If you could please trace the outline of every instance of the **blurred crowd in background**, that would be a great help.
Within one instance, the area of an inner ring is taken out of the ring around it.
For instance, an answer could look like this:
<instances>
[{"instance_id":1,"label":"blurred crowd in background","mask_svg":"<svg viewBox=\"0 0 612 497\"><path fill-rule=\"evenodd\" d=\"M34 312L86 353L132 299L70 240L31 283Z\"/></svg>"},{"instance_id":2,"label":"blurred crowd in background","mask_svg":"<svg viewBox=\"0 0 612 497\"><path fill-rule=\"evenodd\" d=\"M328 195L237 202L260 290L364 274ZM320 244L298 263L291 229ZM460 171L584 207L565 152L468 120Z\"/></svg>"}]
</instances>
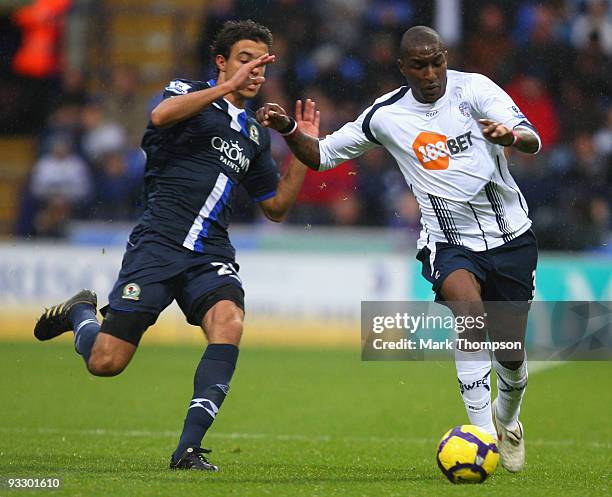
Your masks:
<instances>
[{"instance_id":1,"label":"blurred crowd in background","mask_svg":"<svg viewBox=\"0 0 612 497\"><path fill-rule=\"evenodd\" d=\"M607 0L490 1L462 0L458 33L448 41L449 68L486 74L506 90L539 131L545 148L536 157L512 152L511 169L528 202L541 249L609 251L612 226L612 9ZM141 91L139 67L120 66L111 68L109 80L94 94L82 70L65 70L37 78L27 77L20 89L29 96L17 106L0 91L0 133L37 133L37 158L22 196L22 203L15 230L18 235L62 236L70 219L137 220L145 157L138 147L150 111L161 96ZM266 82L253 108L268 100L292 110L297 98L313 98L322 114L321 133L322 137L354 118L377 97L405 84L396 66L397 50L402 33L413 24L437 25L435 7L444 3L411 0L264 0L258 1L210 0L203 16L197 47L200 66L196 73L176 76L207 80L214 74L208 49L217 30L229 19L251 18L271 27L277 61L268 71ZM289 222L302 225L388 226L418 234L420 211L391 156L379 148L324 174L310 171ZM236 204L236 222L259 222L262 216L244 195ZM2 57L3 71L19 72L19 47L11 47L9 36L0 39L0 51L13 53L12 58ZM289 152L281 137L273 132L273 153L281 169L287 164ZM22 28L28 24L27 7L12 14L13 27ZM51 2L61 15L70 15L68 0Z\"/></svg>"}]
</instances>

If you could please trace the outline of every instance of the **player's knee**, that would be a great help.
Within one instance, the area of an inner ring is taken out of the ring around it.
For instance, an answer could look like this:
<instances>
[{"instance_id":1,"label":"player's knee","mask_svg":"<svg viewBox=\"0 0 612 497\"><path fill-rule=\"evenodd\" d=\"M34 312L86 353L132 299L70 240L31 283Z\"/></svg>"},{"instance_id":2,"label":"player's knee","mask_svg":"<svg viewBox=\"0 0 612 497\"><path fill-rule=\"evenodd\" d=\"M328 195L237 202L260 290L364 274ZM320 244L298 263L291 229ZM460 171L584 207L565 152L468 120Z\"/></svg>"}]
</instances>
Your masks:
<instances>
[{"instance_id":1,"label":"player's knee","mask_svg":"<svg viewBox=\"0 0 612 497\"><path fill-rule=\"evenodd\" d=\"M451 302L462 302L466 305L470 305L481 306L481 287L477 278L470 272L464 269L459 269L449 274L444 281L440 289L441 294L445 301Z\"/></svg>"},{"instance_id":2,"label":"player's knee","mask_svg":"<svg viewBox=\"0 0 612 497\"><path fill-rule=\"evenodd\" d=\"M213 322L210 332L208 334L209 340L218 343L229 343L238 344L241 338L243 330L243 322L241 316L233 316L231 317L224 317Z\"/></svg>"},{"instance_id":3,"label":"player's knee","mask_svg":"<svg viewBox=\"0 0 612 497\"><path fill-rule=\"evenodd\" d=\"M119 374L124 370L128 363L123 359L109 353L102 352L100 353L92 353L87 365L89 371L96 376L111 377Z\"/></svg>"},{"instance_id":4,"label":"player's knee","mask_svg":"<svg viewBox=\"0 0 612 497\"><path fill-rule=\"evenodd\" d=\"M204 329L210 342L219 343L231 343L237 345L240 341L243 329L243 311L234 304L229 302L219 302L206 315L204 321Z\"/></svg>"}]
</instances>

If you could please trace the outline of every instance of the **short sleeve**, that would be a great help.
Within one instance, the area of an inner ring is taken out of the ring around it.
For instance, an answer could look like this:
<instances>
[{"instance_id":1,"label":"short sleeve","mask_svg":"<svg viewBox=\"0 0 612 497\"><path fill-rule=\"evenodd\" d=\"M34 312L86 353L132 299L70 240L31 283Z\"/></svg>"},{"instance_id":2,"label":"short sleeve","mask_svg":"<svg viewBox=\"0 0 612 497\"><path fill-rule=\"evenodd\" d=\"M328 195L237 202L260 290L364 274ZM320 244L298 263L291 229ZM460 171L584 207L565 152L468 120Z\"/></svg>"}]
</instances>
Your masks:
<instances>
[{"instance_id":1,"label":"short sleeve","mask_svg":"<svg viewBox=\"0 0 612 497\"><path fill-rule=\"evenodd\" d=\"M346 161L359 156L371 149L380 145L373 136L368 118L369 114L373 109L373 107L369 107L354 121L347 123L338 130L319 141L320 163L320 171L331 169Z\"/></svg>"},{"instance_id":2,"label":"short sleeve","mask_svg":"<svg viewBox=\"0 0 612 497\"><path fill-rule=\"evenodd\" d=\"M526 124L532 127L531 123L518 107L509 95L500 87L487 77L479 74L473 74L471 84L472 106L479 118L484 118L491 119L511 128L513 128L521 124Z\"/></svg>"},{"instance_id":3,"label":"short sleeve","mask_svg":"<svg viewBox=\"0 0 612 497\"><path fill-rule=\"evenodd\" d=\"M472 105L479 118L487 118L503 124L512 129L519 127L525 128L533 134L538 141L538 147L537 151L541 150L542 142L536 129L531 123L508 94L500 87L487 77L479 74L474 74L472 77Z\"/></svg>"},{"instance_id":4,"label":"short sleeve","mask_svg":"<svg viewBox=\"0 0 612 497\"><path fill-rule=\"evenodd\" d=\"M242 184L245 188L254 202L260 202L275 196L279 180L279 172L276 164L271 154L269 133L267 129L260 129L260 135L262 138L262 147L258 155L253 158L248 171L243 179Z\"/></svg>"}]
</instances>

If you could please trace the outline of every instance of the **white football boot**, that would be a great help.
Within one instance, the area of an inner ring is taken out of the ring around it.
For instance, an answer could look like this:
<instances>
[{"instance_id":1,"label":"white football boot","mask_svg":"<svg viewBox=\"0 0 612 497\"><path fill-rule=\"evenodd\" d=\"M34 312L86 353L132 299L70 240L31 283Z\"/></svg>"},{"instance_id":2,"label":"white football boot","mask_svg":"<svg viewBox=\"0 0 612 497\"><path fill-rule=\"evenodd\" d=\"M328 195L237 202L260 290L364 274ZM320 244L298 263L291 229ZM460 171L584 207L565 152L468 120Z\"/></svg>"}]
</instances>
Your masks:
<instances>
[{"instance_id":1,"label":"white football boot","mask_svg":"<svg viewBox=\"0 0 612 497\"><path fill-rule=\"evenodd\" d=\"M498 448L500 455L500 461L502 466L510 472L514 473L519 471L523 468L525 461L525 451L523 426L521 422L517 420L518 427L513 430L508 430L502 423L497 421L496 410L496 399L492 405L493 422L496 428L498 437Z\"/></svg>"}]
</instances>

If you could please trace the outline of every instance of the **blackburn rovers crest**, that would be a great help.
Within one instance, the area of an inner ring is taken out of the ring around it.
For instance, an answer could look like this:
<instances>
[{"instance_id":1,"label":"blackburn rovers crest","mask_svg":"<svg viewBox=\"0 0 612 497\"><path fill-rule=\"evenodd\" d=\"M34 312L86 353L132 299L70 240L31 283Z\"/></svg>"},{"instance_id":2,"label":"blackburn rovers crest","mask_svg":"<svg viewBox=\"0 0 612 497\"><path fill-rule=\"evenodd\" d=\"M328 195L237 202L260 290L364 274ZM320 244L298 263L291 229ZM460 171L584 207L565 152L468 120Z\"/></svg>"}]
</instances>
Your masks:
<instances>
[{"instance_id":1,"label":"blackburn rovers crest","mask_svg":"<svg viewBox=\"0 0 612 497\"><path fill-rule=\"evenodd\" d=\"M257 127L258 126L252 125L249 128L249 135L250 139L256 143L258 145L260 144L259 139L259 131Z\"/></svg>"},{"instance_id":2,"label":"blackburn rovers crest","mask_svg":"<svg viewBox=\"0 0 612 497\"><path fill-rule=\"evenodd\" d=\"M122 298L125 299L139 301L140 297L141 290L138 284L134 283L129 283L124 286L123 291Z\"/></svg>"}]
</instances>

